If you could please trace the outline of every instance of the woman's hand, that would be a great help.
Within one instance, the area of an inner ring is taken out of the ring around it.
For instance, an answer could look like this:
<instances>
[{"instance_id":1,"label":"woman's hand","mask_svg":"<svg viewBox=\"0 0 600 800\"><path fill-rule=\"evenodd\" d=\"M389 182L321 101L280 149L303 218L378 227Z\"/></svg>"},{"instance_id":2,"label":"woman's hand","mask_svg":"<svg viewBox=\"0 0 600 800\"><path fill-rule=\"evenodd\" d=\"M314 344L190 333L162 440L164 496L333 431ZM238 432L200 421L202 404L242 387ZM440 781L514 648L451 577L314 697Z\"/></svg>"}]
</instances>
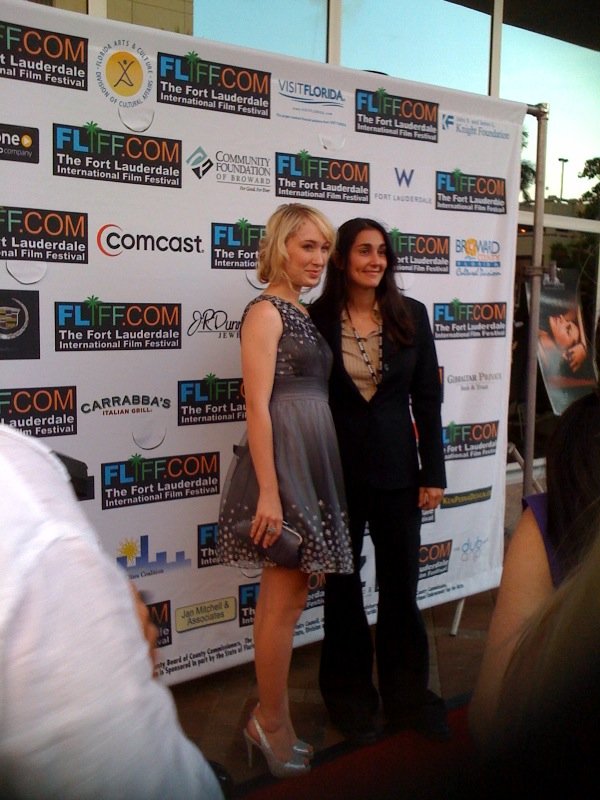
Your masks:
<instances>
[{"instance_id":1,"label":"woman's hand","mask_svg":"<svg viewBox=\"0 0 600 800\"><path fill-rule=\"evenodd\" d=\"M251 537L255 544L260 545L266 548L272 544L280 537L283 519L282 508L278 493L270 497L264 492L260 492L259 499L256 510L251 529Z\"/></svg>"},{"instance_id":2,"label":"woman's hand","mask_svg":"<svg viewBox=\"0 0 600 800\"><path fill-rule=\"evenodd\" d=\"M419 487L418 507L422 510L433 510L439 506L443 498L444 490L440 488L432 487Z\"/></svg>"}]
</instances>

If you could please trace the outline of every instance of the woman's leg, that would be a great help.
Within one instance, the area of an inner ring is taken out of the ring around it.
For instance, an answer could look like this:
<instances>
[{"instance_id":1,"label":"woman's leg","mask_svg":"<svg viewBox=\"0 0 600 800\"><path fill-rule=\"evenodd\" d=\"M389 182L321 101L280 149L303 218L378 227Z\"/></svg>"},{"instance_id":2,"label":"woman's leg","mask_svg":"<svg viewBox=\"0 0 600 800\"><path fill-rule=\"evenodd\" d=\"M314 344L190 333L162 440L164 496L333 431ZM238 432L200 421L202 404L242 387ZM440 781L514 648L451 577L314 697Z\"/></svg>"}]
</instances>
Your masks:
<instances>
[{"instance_id":1,"label":"woman's leg","mask_svg":"<svg viewBox=\"0 0 600 800\"><path fill-rule=\"evenodd\" d=\"M267 567L263 569L254 622L255 666L258 686L259 704L255 713L259 723L267 736L276 758L284 762L290 759L296 737L290 717L288 699L288 678L293 646L293 638L295 626L305 606L308 592L308 574L280 567ZM249 727L250 734L257 738L252 723Z\"/></svg>"}]
</instances>

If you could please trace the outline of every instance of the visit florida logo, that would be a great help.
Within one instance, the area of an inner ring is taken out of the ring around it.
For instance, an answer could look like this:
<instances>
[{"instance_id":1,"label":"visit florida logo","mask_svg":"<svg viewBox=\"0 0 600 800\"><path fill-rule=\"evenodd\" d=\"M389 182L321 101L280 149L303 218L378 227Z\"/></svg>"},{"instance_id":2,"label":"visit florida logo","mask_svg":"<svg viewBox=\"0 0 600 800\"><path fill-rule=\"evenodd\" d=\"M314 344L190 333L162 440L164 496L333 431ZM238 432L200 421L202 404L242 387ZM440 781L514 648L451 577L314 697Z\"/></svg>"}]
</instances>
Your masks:
<instances>
[{"instance_id":1,"label":"visit florida logo","mask_svg":"<svg viewBox=\"0 0 600 800\"><path fill-rule=\"evenodd\" d=\"M295 154L282 152L276 152L276 196L293 197L309 201L320 200L353 203L370 203L370 163L314 156L304 149Z\"/></svg>"}]
</instances>

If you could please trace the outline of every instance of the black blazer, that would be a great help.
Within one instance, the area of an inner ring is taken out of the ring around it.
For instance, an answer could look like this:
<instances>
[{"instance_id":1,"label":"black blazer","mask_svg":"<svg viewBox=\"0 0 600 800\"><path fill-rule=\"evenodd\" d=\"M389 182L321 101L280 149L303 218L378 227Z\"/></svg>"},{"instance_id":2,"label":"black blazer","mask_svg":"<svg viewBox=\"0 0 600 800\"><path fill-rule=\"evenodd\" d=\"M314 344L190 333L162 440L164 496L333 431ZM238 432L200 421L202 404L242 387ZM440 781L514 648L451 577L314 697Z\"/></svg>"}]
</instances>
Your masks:
<instances>
[{"instance_id":1,"label":"black blazer","mask_svg":"<svg viewBox=\"0 0 600 800\"><path fill-rule=\"evenodd\" d=\"M348 482L368 485L386 490L416 486L446 487L441 424L441 385L434 342L425 306L412 298L404 297L414 321L415 332L413 345L398 349L384 334L382 380L370 401L365 400L344 368L341 346L341 320L320 304L309 309L312 319L332 349L334 360L329 384L330 404L336 428L345 477ZM410 413L411 405L418 433L418 444Z\"/></svg>"}]
</instances>

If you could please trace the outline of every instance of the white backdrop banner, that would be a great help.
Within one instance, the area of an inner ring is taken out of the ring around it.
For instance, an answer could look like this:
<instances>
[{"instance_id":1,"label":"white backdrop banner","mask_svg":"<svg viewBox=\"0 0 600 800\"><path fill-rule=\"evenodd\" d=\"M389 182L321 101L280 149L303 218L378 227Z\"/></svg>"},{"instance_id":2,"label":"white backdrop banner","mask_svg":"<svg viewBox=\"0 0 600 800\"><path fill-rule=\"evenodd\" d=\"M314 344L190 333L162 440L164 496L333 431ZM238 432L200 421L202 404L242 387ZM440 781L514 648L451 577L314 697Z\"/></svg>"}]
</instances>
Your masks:
<instances>
[{"instance_id":1,"label":"white backdrop banner","mask_svg":"<svg viewBox=\"0 0 600 800\"><path fill-rule=\"evenodd\" d=\"M0 356L1 362L0 421L46 441L54 450L87 463L91 498L84 503L107 552L147 594L150 610L160 630L161 674L171 684L253 659L252 623L261 574L217 566L214 553L221 485L246 418L239 352L239 323L244 305L261 290L254 273L257 245L268 217L279 203L299 201L319 206L336 225L356 215L376 218L387 227L398 255L398 284L426 304L435 336L444 391L443 418L448 487L442 508L424 518L419 599L423 608L498 586L502 566L506 435L521 134L525 105L224 45L210 41L57 11L17 0L4 0L0 14ZM323 575L312 575L309 602L295 632L298 646L322 638ZM377 595L371 544L367 536L362 570L366 608L375 622Z\"/></svg>"}]
</instances>

